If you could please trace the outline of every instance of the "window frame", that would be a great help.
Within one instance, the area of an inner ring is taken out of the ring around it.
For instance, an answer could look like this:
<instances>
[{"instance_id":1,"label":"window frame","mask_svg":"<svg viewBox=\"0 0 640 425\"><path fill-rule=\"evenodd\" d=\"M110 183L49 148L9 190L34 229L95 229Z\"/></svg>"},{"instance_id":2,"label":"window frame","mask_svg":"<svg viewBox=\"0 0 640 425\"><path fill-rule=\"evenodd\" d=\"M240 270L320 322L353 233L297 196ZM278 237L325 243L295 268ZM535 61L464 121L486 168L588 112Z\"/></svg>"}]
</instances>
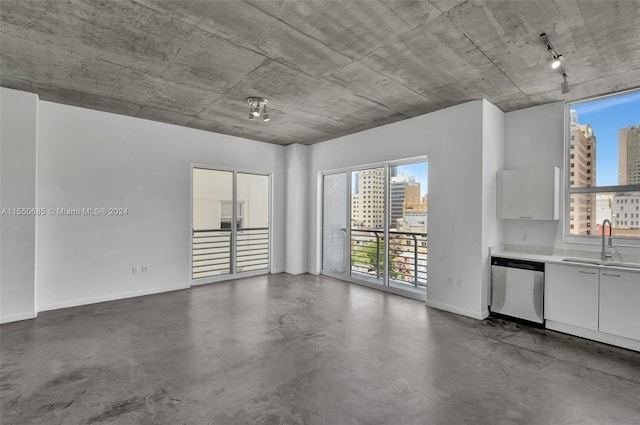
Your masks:
<instances>
[{"instance_id":1,"label":"window frame","mask_svg":"<svg viewBox=\"0 0 640 425\"><path fill-rule=\"evenodd\" d=\"M573 188L571 186L571 157L571 146L572 142L571 138L570 113L572 106L608 98L634 93L639 93L640 89L636 88L594 97L583 98L569 102L565 102L564 133L563 155L564 155L565 172L563 173L564 189L563 241L567 243L578 243L583 244L596 245L601 243L602 235L575 235L571 234L570 217L572 213L570 210L571 200L571 196L575 194L590 194L640 192L640 184L624 185L579 187ZM613 230L613 243L618 246L625 246L640 247L640 237L616 237L615 230ZM588 155L589 160L592 161L591 155Z\"/></svg>"}]
</instances>

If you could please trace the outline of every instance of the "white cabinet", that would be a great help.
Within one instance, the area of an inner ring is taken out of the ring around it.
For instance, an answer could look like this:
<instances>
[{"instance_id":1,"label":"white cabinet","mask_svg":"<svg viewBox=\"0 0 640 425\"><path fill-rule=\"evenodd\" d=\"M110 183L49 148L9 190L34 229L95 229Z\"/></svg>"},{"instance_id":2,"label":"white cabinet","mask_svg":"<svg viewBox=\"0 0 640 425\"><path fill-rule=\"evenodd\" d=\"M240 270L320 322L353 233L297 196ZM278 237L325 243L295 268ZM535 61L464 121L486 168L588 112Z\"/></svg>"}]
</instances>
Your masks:
<instances>
[{"instance_id":1,"label":"white cabinet","mask_svg":"<svg viewBox=\"0 0 640 425\"><path fill-rule=\"evenodd\" d=\"M544 313L545 319L592 330L598 330L599 292L599 270L595 268L552 264L547 264L545 271L545 292Z\"/></svg>"},{"instance_id":2,"label":"white cabinet","mask_svg":"<svg viewBox=\"0 0 640 425\"><path fill-rule=\"evenodd\" d=\"M602 268L600 272L600 281L599 330L614 335L635 339L640 339L640 272L624 271Z\"/></svg>"},{"instance_id":3,"label":"white cabinet","mask_svg":"<svg viewBox=\"0 0 640 425\"><path fill-rule=\"evenodd\" d=\"M559 220L559 186L560 176L558 167L549 167L545 168L533 168L498 171L498 210L499 218L510 219Z\"/></svg>"}]
</instances>

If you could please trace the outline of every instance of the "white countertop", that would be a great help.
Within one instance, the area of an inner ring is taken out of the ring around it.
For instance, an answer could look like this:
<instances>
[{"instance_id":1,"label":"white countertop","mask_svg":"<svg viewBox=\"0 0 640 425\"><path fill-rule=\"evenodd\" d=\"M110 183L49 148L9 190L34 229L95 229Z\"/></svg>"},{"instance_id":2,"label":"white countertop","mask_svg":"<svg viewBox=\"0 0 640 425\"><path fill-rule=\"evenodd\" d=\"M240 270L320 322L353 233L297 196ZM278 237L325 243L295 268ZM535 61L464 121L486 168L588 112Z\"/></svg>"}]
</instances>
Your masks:
<instances>
[{"instance_id":1,"label":"white countertop","mask_svg":"<svg viewBox=\"0 0 640 425\"><path fill-rule=\"evenodd\" d=\"M490 256L522 260L542 262L546 263L568 265L592 268L599 268L604 267L630 271L634 271L640 273L640 262L602 261L593 257L592 251L589 256L560 254L562 253L554 254L535 253L508 249L501 247L492 247L490 251Z\"/></svg>"}]
</instances>

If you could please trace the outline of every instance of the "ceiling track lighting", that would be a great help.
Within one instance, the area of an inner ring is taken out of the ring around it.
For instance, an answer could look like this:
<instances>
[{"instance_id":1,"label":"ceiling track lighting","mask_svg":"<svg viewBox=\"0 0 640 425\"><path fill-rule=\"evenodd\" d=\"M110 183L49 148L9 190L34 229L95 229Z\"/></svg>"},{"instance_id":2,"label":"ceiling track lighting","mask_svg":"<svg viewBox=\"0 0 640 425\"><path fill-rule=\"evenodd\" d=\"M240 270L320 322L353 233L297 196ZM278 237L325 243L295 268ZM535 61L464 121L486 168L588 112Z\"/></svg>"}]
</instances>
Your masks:
<instances>
[{"instance_id":1,"label":"ceiling track lighting","mask_svg":"<svg viewBox=\"0 0 640 425\"><path fill-rule=\"evenodd\" d=\"M267 111L267 106L268 100L264 98L252 97L245 99L249 106L249 110L250 110L248 119L253 121L257 118L262 117L263 121L267 122L271 120Z\"/></svg>"},{"instance_id":2,"label":"ceiling track lighting","mask_svg":"<svg viewBox=\"0 0 640 425\"><path fill-rule=\"evenodd\" d=\"M564 95L570 91L568 81L568 74L566 68L564 64L564 59L563 55L558 53L551 44L548 37L545 33L541 33L540 37L550 55L551 55L550 65L553 70L558 70L563 78L563 82L561 84L561 91Z\"/></svg>"}]
</instances>

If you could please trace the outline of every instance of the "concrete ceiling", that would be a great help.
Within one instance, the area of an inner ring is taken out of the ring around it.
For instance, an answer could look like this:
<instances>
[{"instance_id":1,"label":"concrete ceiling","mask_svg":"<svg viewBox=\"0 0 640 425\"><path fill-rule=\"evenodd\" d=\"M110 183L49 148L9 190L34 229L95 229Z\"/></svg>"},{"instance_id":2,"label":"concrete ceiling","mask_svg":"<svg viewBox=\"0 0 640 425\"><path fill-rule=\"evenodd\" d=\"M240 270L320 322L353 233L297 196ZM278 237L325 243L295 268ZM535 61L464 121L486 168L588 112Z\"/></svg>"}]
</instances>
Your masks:
<instances>
[{"instance_id":1,"label":"concrete ceiling","mask_svg":"<svg viewBox=\"0 0 640 425\"><path fill-rule=\"evenodd\" d=\"M166 1L136 0L52 1L1 0L0 5L0 85L36 93L42 99L280 144L300 143L310 144L415 116L473 99L486 98L506 112L562 99L574 99L640 86L640 1L509 0L505 1L332 0ZM548 54L538 35L546 31L557 51L565 56L571 90L567 96L560 93L561 76L547 66ZM269 98L271 122L248 121L247 97L255 95Z\"/></svg>"}]
</instances>

